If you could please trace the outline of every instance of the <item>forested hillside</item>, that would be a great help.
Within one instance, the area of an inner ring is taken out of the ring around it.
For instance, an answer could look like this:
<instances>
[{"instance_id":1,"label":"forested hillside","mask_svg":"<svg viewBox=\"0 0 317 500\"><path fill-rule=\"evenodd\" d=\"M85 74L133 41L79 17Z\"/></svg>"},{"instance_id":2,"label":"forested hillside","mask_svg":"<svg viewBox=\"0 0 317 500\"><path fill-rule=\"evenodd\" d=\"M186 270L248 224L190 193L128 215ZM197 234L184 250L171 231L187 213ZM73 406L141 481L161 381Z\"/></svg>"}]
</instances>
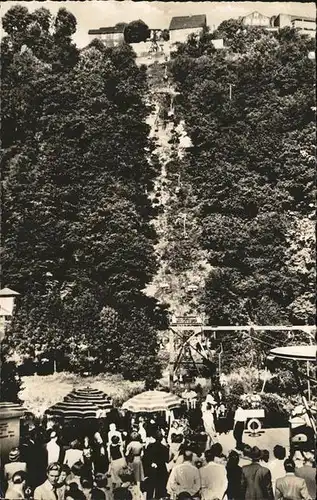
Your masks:
<instances>
[{"instance_id":1,"label":"forested hillside","mask_svg":"<svg viewBox=\"0 0 317 500\"><path fill-rule=\"evenodd\" d=\"M207 251L212 270L201 301L212 325L257 324L309 324L314 322L314 308L315 248L313 215L314 203L315 133L315 62L307 56L314 48L314 42L287 28L274 33L257 28L245 28L236 20L224 21L214 34L206 32L199 38L193 35L187 43L179 46L172 59L171 70L179 92L176 109L177 116L184 120L193 145L183 164L186 176L190 181L202 230L200 243ZM214 50L212 39L223 37L226 49Z\"/></svg>"},{"instance_id":2,"label":"forested hillside","mask_svg":"<svg viewBox=\"0 0 317 500\"><path fill-rule=\"evenodd\" d=\"M158 268L153 249L156 237L150 222L156 214L147 195L157 174L157 162L151 161L152 144L146 119L150 111L144 100L148 92L145 68L136 66L134 53L128 45L111 49L97 42L79 52L70 39L76 28L76 18L62 7L54 20L44 7L30 14L25 7L15 6L3 17L3 27L7 34L2 43L2 121L3 221L2 284L19 291L21 295L11 328L7 335L4 353L16 351L28 359L44 358L54 359L58 366L83 371L113 371L134 378L156 377L160 371L156 360L157 330L165 326L165 315L156 301L145 296L142 291Z\"/></svg>"}]
</instances>

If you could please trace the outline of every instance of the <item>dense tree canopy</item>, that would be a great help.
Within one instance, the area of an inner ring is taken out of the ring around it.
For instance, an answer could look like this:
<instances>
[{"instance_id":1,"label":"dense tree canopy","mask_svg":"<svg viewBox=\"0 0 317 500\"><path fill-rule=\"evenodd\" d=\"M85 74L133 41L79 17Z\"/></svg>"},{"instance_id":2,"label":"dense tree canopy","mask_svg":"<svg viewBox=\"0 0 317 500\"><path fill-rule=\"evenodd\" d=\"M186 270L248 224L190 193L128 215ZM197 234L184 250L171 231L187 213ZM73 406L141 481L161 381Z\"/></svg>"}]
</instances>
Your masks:
<instances>
[{"instance_id":1,"label":"dense tree canopy","mask_svg":"<svg viewBox=\"0 0 317 500\"><path fill-rule=\"evenodd\" d=\"M125 28L124 34L125 40L128 43L135 43L144 42L148 39L150 35L150 31L148 25L143 21L139 19L140 20L133 21L128 24Z\"/></svg>"},{"instance_id":2,"label":"dense tree canopy","mask_svg":"<svg viewBox=\"0 0 317 500\"><path fill-rule=\"evenodd\" d=\"M201 245L208 250L209 261L213 268L202 299L210 323L215 325L312 323L314 319L314 243L312 214L314 197L315 131L315 62L308 58L308 52L314 49L314 41L287 27L275 33L256 28L241 27L239 21L229 20L221 24L215 33L204 32L201 37L193 36L174 53L171 68L180 94L176 111L185 120L187 131L194 145L183 164L197 201L202 232ZM211 39L224 37L226 49L214 50Z\"/></svg>"},{"instance_id":3,"label":"dense tree canopy","mask_svg":"<svg viewBox=\"0 0 317 500\"><path fill-rule=\"evenodd\" d=\"M7 34L2 43L3 82L2 86L3 118L3 195L3 227L2 282L19 291L22 296L9 332L5 348L9 354L15 349L23 355L53 357L63 366L71 369L117 371L134 378L148 374L158 375L156 331L164 326L164 315L155 301L149 301L142 291L157 269L153 248L156 238L150 219L156 215L147 196L157 173L157 163L151 161L152 144L146 119L151 109L145 104L147 88L145 68L136 66L134 53L128 45L110 49L95 41L80 53L70 40L76 28L76 18L65 9L60 9L54 20L43 7L30 15L25 7L12 7L4 17L4 28Z\"/></svg>"}]
</instances>

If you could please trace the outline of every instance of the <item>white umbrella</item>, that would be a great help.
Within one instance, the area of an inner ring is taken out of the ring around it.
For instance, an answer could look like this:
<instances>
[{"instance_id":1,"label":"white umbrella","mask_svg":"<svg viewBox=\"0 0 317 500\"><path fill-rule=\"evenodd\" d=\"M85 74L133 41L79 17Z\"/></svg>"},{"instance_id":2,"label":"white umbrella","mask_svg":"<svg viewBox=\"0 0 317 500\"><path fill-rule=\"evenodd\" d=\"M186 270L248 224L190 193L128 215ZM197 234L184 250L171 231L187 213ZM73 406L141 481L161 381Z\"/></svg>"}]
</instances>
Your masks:
<instances>
[{"instance_id":1,"label":"white umbrella","mask_svg":"<svg viewBox=\"0 0 317 500\"><path fill-rule=\"evenodd\" d=\"M174 394L166 392L160 391L146 391L131 398L122 405L122 409L128 410L134 413L142 413L149 412L147 413L170 410L181 406L181 399Z\"/></svg>"}]
</instances>

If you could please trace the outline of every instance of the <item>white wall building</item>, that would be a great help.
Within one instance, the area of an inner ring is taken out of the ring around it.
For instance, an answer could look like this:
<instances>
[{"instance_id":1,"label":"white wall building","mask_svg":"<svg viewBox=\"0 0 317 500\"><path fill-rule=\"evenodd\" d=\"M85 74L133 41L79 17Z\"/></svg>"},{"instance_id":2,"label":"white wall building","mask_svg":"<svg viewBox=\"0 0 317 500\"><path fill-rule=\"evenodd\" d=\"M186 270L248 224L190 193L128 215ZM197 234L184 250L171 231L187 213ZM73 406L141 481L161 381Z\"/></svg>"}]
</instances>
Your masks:
<instances>
[{"instance_id":1,"label":"white wall building","mask_svg":"<svg viewBox=\"0 0 317 500\"><path fill-rule=\"evenodd\" d=\"M206 15L202 14L203 15L183 16L172 17L169 28L170 40L170 44L172 45L178 42L182 43L186 42L189 35L194 34L200 34L207 25Z\"/></svg>"}]
</instances>

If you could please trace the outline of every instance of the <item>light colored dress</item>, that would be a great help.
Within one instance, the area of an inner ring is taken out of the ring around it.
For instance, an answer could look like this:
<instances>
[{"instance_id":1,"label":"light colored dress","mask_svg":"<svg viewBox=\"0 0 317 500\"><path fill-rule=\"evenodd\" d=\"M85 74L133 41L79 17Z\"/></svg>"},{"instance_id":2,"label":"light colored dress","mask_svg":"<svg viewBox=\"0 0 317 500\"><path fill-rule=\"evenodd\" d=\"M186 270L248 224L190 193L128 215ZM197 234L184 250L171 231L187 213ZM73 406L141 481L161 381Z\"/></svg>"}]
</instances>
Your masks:
<instances>
[{"instance_id":1,"label":"light colored dress","mask_svg":"<svg viewBox=\"0 0 317 500\"><path fill-rule=\"evenodd\" d=\"M143 467L141 459L141 457L143 453L143 444L137 441L131 441L128 445L126 451L126 456L133 455L133 459L129 464L133 471L135 482L142 482L144 479L144 474Z\"/></svg>"}]
</instances>

